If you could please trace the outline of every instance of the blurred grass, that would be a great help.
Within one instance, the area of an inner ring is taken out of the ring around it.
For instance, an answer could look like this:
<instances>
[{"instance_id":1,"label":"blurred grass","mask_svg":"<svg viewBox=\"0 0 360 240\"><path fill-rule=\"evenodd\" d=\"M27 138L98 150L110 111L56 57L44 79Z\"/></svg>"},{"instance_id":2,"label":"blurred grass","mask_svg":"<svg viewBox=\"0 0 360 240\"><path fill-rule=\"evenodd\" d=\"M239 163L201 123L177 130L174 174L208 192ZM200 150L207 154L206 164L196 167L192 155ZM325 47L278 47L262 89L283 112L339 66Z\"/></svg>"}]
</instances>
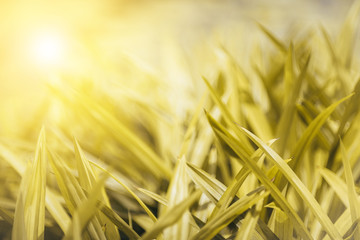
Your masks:
<instances>
[{"instance_id":1,"label":"blurred grass","mask_svg":"<svg viewBox=\"0 0 360 240\"><path fill-rule=\"evenodd\" d=\"M141 2L143 6L129 2L101 4L97 2L85 5L79 1L41 5L41 1L33 5L4 2L3 17L7 21L1 29L2 41L4 64L0 66L2 91L0 114L0 205L0 234L3 239L289 239L359 239L359 185L360 170L358 145L360 138L358 102L360 81L357 40L360 2L338 4L330 1L323 16L317 13L325 8L325 2L291 1L292 9L279 15L290 3L279 1L271 5L265 1L250 3L204 1L196 2ZM38 65L25 54L27 34L34 32L39 24L44 28L57 26L66 37L69 45L66 61L51 65ZM84 7L81 18L75 7ZM29 13L28 6L39 15ZM71 6L71 12L62 12Z\"/></svg>"}]
</instances>

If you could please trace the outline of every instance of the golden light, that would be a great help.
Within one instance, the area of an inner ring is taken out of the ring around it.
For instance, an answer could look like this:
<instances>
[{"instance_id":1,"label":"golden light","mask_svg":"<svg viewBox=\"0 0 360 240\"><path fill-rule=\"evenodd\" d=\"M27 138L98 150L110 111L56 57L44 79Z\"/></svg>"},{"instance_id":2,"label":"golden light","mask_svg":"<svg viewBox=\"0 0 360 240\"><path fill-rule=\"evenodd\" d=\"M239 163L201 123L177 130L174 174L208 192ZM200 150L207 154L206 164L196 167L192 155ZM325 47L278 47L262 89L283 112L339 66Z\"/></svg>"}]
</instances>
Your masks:
<instances>
[{"instance_id":1,"label":"golden light","mask_svg":"<svg viewBox=\"0 0 360 240\"><path fill-rule=\"evenodd\" d=\"M64 60L66 48L66 44L64 38L61 34L53 32L45 32L39 33L34 34L31 40L30 51L31 55L31 59L38 65L43 67L45 66L52 67L61 65Z\"/></svg>"}]
</instances>

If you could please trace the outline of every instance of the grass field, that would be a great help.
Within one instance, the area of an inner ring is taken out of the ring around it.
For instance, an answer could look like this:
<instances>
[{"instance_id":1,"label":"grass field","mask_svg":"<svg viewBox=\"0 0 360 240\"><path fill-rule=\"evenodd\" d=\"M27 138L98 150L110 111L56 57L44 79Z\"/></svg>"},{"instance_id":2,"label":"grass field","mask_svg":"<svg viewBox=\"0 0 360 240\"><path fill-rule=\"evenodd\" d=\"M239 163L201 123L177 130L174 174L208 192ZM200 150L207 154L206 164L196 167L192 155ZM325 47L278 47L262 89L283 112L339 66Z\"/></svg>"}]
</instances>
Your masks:
<instances>
[{"instance_id":1,"label":"grass field","mask_svg":"<svg viewBox=\"0 0 360 240\"><path fill-rule=\"evenodd\" d=\"M1 50L0 93L0 232L0 239L173 239L177 240L194 239L360 239L360 161L360 115L359 111L360 91L358 32L360 1L329 4L291 1L293 8L286 13L287 5L280 0L271 7L266 1L255 1L260 5L231 2L220 4L215 1L185 2L152 1L141 8L136 4L127 2L102 4L65 1L61 3L15 4L4 2Z\"/></svg>"}]
</instances>

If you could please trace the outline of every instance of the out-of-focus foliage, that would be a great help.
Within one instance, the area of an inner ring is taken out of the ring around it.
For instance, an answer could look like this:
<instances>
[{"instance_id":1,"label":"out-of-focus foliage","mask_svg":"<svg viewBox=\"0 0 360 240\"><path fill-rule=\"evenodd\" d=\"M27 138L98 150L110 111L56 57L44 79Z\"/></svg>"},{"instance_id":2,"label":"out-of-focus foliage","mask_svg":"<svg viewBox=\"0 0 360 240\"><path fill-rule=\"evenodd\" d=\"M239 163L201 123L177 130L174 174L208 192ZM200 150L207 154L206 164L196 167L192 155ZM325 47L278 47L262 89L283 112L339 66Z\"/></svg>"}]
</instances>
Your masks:
<instances>
[{"instance_id":1,"label":"out-of-focus foliage","mask_svg":"<svg viewBox=\"0 0 360 240\"><path fill-rule=\"evenodd\" d=\"M100 68L104 67L108 75L95 74L84 77L78 73L51 68L46 85L46 100L29 122L20 125L18 134L10 136L3 133L0 143L1 188L0 195L0 236L4 239L218 239L360 239L359 221L360 137L359 113L360 89L360 66L356 53L360 1L356 1L339 31L328 32L326 27L318 26L311 29L296 28L280 37L262 23L258 22L259 43L249 45L248 64L241 64L237 56L242 53L231 51L224 43L202 48L202 57L211 56L212 72L201 77L191 71L193 62L189 60L189 68L184 70L185 60L181 58L181 50L172 48L168 64L163 66L169 74L158 74L147 69L141 61L129 56L120 70L97 59ZM242 44L242 38L237 35L238 44ZM39 134L37 145L33 137Z\"/></svg>"}]
</instances>

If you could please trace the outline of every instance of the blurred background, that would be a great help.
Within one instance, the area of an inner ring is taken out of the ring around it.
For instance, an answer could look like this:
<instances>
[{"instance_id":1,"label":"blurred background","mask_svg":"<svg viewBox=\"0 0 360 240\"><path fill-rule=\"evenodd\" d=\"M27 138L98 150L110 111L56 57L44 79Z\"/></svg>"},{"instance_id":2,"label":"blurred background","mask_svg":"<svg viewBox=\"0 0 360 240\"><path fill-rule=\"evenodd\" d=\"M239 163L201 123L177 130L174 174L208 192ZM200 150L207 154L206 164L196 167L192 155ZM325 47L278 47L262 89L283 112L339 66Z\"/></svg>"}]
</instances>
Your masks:
<instances>
[{"instance_id":1,"label":"blurred background","mask_svg":"<svg viewBox=\"0 0 360 240\"><path fill-rule=\"evenodd\" d=\"M94 79L99 82L115 80L132 88L151 88L152 84L145 85L137 80L141 77L134 68L161 78L172 91L176 111L181 115L186 105L176 106L175 100L186 94L196 95L201 84L194 83L203 76L211 76L217 73L213 63L217 61L215 49L219 46L225 47L243 65L249 64L249 55L253 48L261 43L257 22L264 25L280 38L286 38L284 32L314 29L321 24L327 28L331 35L338 30L352 2L331 0L307 1L286 0L268 1L264 0L248 1L215 0L201 1L168 1L162 0L154 1L120 1L110 0L98 1L94 0L88 1L71 0L61 1L20 1L0 0L0 136L15 136L22 133L26 127L30 127L49 100L46 84L53 81L88 79Z\"/></svg>"}]
</instances>

